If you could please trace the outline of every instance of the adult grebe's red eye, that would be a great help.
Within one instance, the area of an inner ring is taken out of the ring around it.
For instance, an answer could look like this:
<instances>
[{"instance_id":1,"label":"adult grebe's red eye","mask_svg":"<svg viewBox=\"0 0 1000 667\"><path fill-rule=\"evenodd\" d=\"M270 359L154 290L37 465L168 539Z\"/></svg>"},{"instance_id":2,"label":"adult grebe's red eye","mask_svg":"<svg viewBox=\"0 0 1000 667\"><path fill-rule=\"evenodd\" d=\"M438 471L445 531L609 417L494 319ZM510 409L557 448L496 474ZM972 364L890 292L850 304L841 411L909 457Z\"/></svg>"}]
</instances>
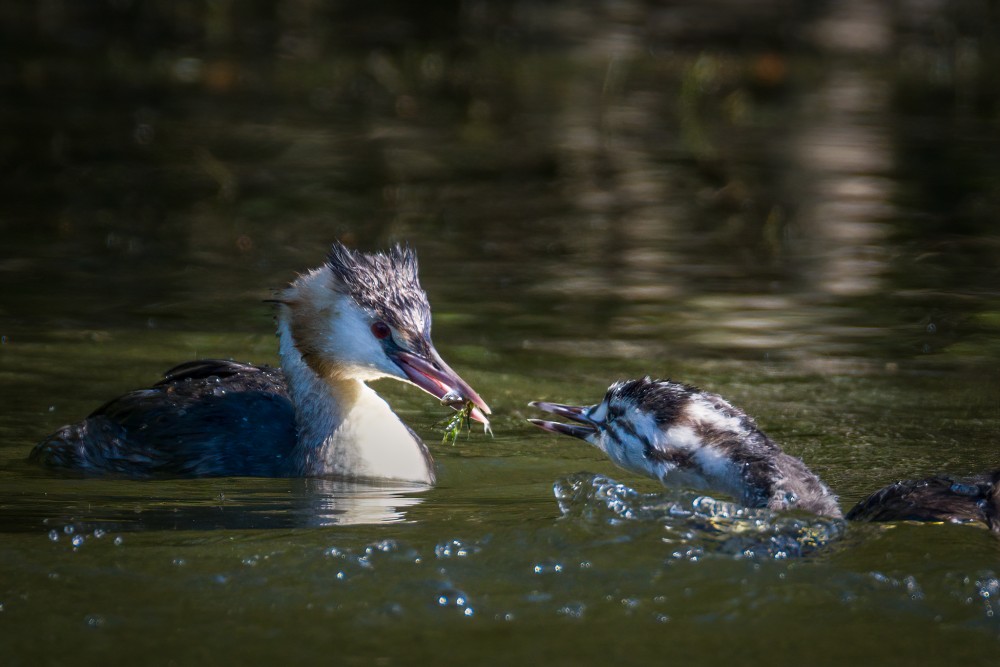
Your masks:
<instances>
[{"instance_id":1,"label":"adult grebe's red eye","mask_svg":"<svg viewBox=\"0 0 1000 667\"><path fill-rule=\"evenodd\" d=\"M387 338L391 335L391 331L388 325L378 320L371 325L371 331L374 337L381 340Z\"/></svg>"}]
</instances>

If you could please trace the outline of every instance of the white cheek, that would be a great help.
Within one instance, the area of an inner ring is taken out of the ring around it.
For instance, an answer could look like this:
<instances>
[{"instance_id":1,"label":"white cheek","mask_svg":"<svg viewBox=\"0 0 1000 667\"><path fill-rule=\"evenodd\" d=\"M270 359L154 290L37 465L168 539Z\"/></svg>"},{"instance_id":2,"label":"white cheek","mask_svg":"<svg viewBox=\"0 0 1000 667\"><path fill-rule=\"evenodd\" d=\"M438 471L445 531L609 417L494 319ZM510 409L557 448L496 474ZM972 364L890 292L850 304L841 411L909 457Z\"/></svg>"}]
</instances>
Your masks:
<instances>
[{"instance_id":1,"label":"white cheek","mask_svg":"<svg viewBox=\"0 0 1000 667\"><path fill-rule=\"evenodd\" d=\"M353 375L363 380L373 380L387 375L402 379L406 379L401 370L386 356L381 342L371 333L369 319L352 302L346 302L332 318L330 332L323 343L331 357L339 360L343 366L351 369Z\"/></svg>"}]
</instances>

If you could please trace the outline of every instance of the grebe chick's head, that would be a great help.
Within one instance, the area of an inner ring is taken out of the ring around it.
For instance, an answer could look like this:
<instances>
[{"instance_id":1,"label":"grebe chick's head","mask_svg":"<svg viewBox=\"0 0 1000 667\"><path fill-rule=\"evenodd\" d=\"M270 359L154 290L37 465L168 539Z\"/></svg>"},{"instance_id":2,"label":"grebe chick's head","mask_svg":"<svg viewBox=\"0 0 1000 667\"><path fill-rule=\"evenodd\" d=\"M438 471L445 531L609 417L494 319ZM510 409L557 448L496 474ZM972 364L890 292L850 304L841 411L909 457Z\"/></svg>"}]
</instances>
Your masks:
<instances>
[{"instance_id":1,"label":"grebe chick's head","mask_svg":"<svg viewBox=\"0 0 1000 667\"><path fill-rule=\"evenodd\" d=\"M365 253L350 249L337 241L332 247L323 266L299 277L277 299L283 306L295 347L307 365L320 377L336 380L372 380L389 377L414 384L452 407L458 408L470 401L474 406L470 417L488 424L489 407L477 393L448 366L435 349L431 340L431 311L426 294L419 284L417 256L410 247L397 245L383 253Z\"/></svg>"},{"instance_id":2,"label":"grebe chick's head","mask_svg":"<svg viewBox=\"0 0 1000 667\"><path fill-rule=\"evenodd\" d=\"M583 439L602 451L616 464L630 471L660 479L671 473L685 471L693 466L693 456L701 443L692 418L705 408L692 401L702 393L689 386L667 381L658 381L647 378L616 382L610 386L601 402L586 407L535 401L529 405L574 422L566 423L535 419L528 420L544 430ZM730 422L726 426L738 426L738 422ZM718 416L727 420L731 416Z\"/></svg>"}]
</instances>

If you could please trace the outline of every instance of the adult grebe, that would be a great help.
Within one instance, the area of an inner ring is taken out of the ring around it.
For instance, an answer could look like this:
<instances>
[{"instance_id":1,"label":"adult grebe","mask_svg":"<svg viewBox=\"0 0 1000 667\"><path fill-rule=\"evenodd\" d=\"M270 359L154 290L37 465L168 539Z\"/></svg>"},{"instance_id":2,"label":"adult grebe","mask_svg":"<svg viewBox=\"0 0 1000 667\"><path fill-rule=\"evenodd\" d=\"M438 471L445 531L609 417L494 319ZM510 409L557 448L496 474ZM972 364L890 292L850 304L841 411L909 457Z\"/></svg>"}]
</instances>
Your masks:
<instances>
[{"instance_id":1,"label":"adult grebe","mask_svg":"<svg viewBox=\"0 0 1000 667\"><path fill-rule=\"evenodd\" d=\"M905 521L963 522L970 521L985 523L992 531L1000 533L1000 470L967 477L955 477L943 474L924 479L898 481L877 491L855 505L846 515L847 520L878 521Z\"/></svg>"},{"instance_id":2,"label":"adult grebe","mask_svg":"<svg viewBox=\"0 0 1000 667\"><path fill-rule=\"evenodd\" d=\"M764 507L775 510L799 509L836 519L842 516L835 494L799 459L786 454L758 428L753 419L721 397L687 385L648 378L613 383L600 403L582 407L532 401L532 406L576 422L572 424L533 419L529 421L547 431L573 436L591 442L621 468L660 480L665 485L678 484L727 492L748 507ZM941 476L923 480L900 482L883 488L856 505L845 517L850 520L885 521L917 520L932 521L979 521L1000 532L1000 471L964 479Z\"/></svg>"},{"instance_id":3,"label":"adult grebe","mask_svg":"<svg viewBox=\"0 0 1000 667\"><path fill-rule=\"evenodd\" d=\"M91 473L115 473L130 476L331 476L382 479L431 484L436 480L430 451L366 383L386 376L411 383L453 406L472 402L471 418L488 425L489 406L439 356L430 340L431 312L427 298L419 283L417 259L411 248L396 246L385 253L364 254L337 243L332 246L324 265L301 276L277 296L277 331L281 369L217 360L192 361L173 368L152 388L133 391L105 404L81 422L63 427L34 447L29 459L45 465Z\"/></svg>"}]
</instances>

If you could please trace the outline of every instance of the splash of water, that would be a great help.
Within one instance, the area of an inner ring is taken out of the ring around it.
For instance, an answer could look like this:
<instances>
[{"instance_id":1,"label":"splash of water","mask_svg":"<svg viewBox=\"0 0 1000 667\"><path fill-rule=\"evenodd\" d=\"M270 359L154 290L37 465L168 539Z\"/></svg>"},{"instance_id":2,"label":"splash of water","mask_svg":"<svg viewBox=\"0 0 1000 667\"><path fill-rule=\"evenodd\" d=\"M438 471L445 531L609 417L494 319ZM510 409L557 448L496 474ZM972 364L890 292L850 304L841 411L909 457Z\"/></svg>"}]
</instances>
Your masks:
<instances>
[{"instance_id":1,"label":"splash of water","mask_svg":"<svg viewBox=\"0 0 1000 667\"><path fill-rule=\"evenodd\" d=\"M602 475L587 473L578 473L556 481L553 490L563 516L591 523L614 525L630 522L653 522L662 524L666 532L663 541L676 547L670 555L672 559L696 560L709 552L745 558L782 559L807 555L837 539L844 533L844 521L811 516L807 517L777 513L766 509L754 509L689 492L669 489L655 493L641 493L624 484Z\"/></svg>"}]
</instances>

